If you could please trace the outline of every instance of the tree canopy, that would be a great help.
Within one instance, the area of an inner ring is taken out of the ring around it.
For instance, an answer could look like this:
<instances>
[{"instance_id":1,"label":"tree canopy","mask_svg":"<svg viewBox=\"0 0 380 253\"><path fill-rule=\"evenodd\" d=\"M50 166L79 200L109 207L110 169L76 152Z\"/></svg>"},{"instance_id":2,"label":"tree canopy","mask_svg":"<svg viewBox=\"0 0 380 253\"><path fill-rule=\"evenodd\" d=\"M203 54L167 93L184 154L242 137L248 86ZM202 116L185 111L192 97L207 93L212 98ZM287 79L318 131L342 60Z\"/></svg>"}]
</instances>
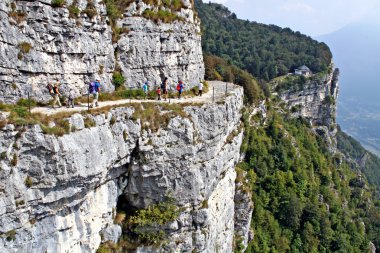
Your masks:
<instances>
[{"instance_id":1,"label":"tree canopy","mask_svg":"<svg viewBox=\"0 0 380 253\"><path fill-rule=\"evenodd\" d=\"M196 0L195 5L202 24L202 45L204 54L209 55L216 55L226 60L227 62L247 71L257 78L268 81L274 78L285 74L300 66L305 64L314 72L319 72L327 70L331 62L332 56L330 50L326 44L318 42L309 37L298 32L295 32L288 28L283 28L273 25L266 25L246 20L237 19L236 15L222 5L214 3L204 3L200 0Z\"/></svg>"}]
</instances>

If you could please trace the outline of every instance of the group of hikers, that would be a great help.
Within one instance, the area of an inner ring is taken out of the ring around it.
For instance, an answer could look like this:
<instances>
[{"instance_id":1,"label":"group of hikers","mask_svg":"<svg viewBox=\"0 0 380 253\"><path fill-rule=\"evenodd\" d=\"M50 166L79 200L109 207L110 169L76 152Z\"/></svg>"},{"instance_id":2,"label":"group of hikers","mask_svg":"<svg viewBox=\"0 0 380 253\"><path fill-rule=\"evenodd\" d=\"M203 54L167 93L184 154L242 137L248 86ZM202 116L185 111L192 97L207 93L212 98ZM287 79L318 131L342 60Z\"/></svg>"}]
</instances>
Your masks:
<instances>
[{"instance_id":1,"label":"group of hikers","mask_svg":"<svg viewBox=\"0 0 380 253\"><path fill-rule=\"evenodd\" d=\"M52 108L55 108L57 104L59 108L63 106L60 101L60 97L63 97L59 90L59 81L53 84L49 83L47 86L48 91L53 98ZM92 95L93 97L92 103L90 107L98 107L98 102L100 91L101 84L99 78L95 81L90 83L88 89L88 95ZM169 90L168 78L166 76L163 82L156 88L157 99L161 101L161 94L165 102L168 98ZM70 89L67 96L66 107L69 108L71 107L74 108L74 101L75 95L73 89ZM185 85L183 81L180 80L177 85L176 89L178 93L178 99L181 99L182 94L185 89ZM147 80L143 85L143 91L146 97L148 96L150 88L150 84ZM198 96L202 96L203 90L203 83L200 82L198 85Z\"/></svg>"},{"instance_id":2,"label":"group of hikers","mask_svg":"<svg viewBox=\"0 0 380 253\"><path fill-rule=\"evenodd\" d=\"M166 101L168 97L169 89L168 79L166 76L165 78L161 85L157 87L156 92L158 101L159 100L161 100L161 94L163 98ZM176 89L178 93L178 99L181 99L181 96L185 88L185 85L183 81L181 80L177 83ZM148 96L149 92L150 85L148 81L146 81L143 86L143 90L146 97ZM203 91L203 83L200 82L198 86L198 95L201 96Z\"/></svg>"}]
</instances>

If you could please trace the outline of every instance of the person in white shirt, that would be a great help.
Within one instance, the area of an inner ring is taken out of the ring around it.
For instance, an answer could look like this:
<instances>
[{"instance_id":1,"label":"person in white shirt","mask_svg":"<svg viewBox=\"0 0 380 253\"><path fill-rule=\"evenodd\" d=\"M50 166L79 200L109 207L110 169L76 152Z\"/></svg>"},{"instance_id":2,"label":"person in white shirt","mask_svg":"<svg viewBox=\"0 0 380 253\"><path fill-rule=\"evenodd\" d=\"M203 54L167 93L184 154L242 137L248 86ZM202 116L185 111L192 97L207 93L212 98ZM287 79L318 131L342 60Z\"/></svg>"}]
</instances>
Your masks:
<instances>
[{"instance_id":1,"label":"person in white shirt","mask_svg":"<svg viewBox=\"0 0 380 253\"><path fill-rule=\"evenodd\" d=\"M202 96L203 88L203 84L201 81L198 86L199 93L197 94L200 96Z\"/></svg>"}]
</instances>

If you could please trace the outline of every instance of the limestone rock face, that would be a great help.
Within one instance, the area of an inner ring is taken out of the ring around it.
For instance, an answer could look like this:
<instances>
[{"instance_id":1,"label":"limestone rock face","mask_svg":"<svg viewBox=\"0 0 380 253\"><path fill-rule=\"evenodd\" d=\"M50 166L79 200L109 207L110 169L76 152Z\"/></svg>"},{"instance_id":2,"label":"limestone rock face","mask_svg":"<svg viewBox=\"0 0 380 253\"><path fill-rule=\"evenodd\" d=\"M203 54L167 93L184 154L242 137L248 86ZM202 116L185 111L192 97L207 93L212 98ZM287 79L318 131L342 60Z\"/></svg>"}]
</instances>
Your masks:
<instances>
[{"instance_id":1,"label":"limestone rock face","mask_svg":"<svg viewBox=\"0 0 380 253\"><path fill-rule=\"evenodd\" d=\"M298 91L290 90L281 94L280 96L283 101L285 101L295 116L300 116L305 118L310 121L311 125L314 126L315 131L326 140L330 149L331 153L335 153L337 149L336 136L337 131L336 122L336 104L339 88L339 69L335 69L330 73L318 78L316 76L305 84L303 89Z\"/></svg>"},{"instance_id":2,"label":"limestone rock face","mask_svg":"<svg viewBox=\"0 0 380 253\"><path fill-rule=\"evenodd\" d=\"M116 50L117 60L129 86L134 87L140 87L146 79L150 81L151 85L159 85L165 77L169 77L169 83L174 91L175 81L183 80L188 88L198 84L204 77L204 68L201 44L200 27L200 21L194 15L190 1L184 1L185 6L178 15L186 21L183 22L159 23L140 17L145 10L150 7L142 1L137 1L132 3L127 11L124 15L125 17L119 21L119 26L128 28L128 34L123 34L118 42Z\"/></svg>"},{"instance_id":3,"label":"limestone rock face","mask_svg":"<svg viewBox=\"0 0 380 253\"><path fill-rule=\"evenodd\" d=\"M0 4L0 101L14 103L29 92L34 100L47 102L50 98L46 88L47 83L57 81L61 83L60 90L65 94L72 88L77 96L87 93L88 83L92 80L100 78L103 91L111 91L115 88L112 83L112 73L119 68L126 79L125 86L141 88L142 83L147 80L153 84L160 83L166 75L172 84L181 79L190 87L197 85L199 81L203 79L204 73L199 21L193 17L192 4L188 1L184 1L185 5L177 14L182 19L170 23L154 22L140 16L145 9L152 9L156 7L147 5L141 0L132 3L118 22L118 27L126 32L116 39L112 39L113 33L105 6L101 0L92 1L96 10L96 15L91 18L85 13L89 3L85 0L78 1L78 7L81 12L80 17L75 18L71 17L68 8L73 1L67 0L65 6L58 8L52 8L50 0L38 1L24 1L2 0Z\"/></svg>"},{"instance_id":4,"label":"limestone rock face","mask_svg":"<svg viewBox=\"0 0 380 253\"><path fill-rule=\"evenodd\" d=\"M105 114L84 116L76 113L68 119L74 130L70 133L59 137L44 134L38 125L24 129L18 129L11 125L6 125L0 132L0 248L3 253L14 252L95 252L101 243L110 240L116 242L121 234L121 227L114 224L118 199L122 194L131 207L144 208L160 201L169 194L181 209L179 218L167 225L166 232L169 238L163 246L155 249L143 246L137 248L135 252L232 252L234 237L237 232L235 227L243 231L249 231L250 210L245 219L240 217L242 205L250 206L250 198L239 197L239 205L235 205L236 177L235 166L239 158L239 151L243 134L240 127L240 110L243 105L243 92L241 88L235 88L223 103L184 107L188 117L173 117L168 124L157 131L149 130L134 113L134 107L121 107L112 109ZM95 126L86 129L84 122L90 120L95 121Z\"/></svg>"},{"instance_id":5,"label":"limestone rock face","mask_svg":"<svg viewBox=\"0 0 380 253\"><path fill-rule=\"evenodd\" d=\"M339 86L338 82L339 74L339 70L335 69L334 71L318 79L317 78L307 82L302 90L296 91L291 90L287 92L282 93L280 98L288 104L290 108L299 106L299 111L294 113L309 120L315 126L329 126L335 124L336 110L335 101L336 103Z\"/></svg>"}]
</instances>

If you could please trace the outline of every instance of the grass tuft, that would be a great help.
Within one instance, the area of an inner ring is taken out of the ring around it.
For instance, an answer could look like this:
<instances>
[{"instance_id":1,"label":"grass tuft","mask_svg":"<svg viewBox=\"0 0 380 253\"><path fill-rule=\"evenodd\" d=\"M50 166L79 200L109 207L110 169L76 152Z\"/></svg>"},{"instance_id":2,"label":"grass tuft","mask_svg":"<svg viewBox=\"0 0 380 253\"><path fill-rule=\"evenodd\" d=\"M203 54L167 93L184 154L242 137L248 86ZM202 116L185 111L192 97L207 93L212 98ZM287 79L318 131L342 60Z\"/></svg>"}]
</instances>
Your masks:
<instances>
[{"instance_id":1,"label":"grass tuft","mask_svg":"<svg viewBox=\"0 0 380 253\"><path fill-rule=\"evenodd\" d=\"M32 178L28 175L25 180L25 182L24 182L27 188L31 188L33 184L33 182Z\"/></svg>"},{"instance_id":2,"label":"grass tuft","mask_svg":"<svg viewBox=\"0 0 380 253\"><path fill-rule=\"evenodd\" d=\"M66 1L64 0L52 0L51 2L51 6L55 8L63 7L66 3Z\"/></svg>"}]
</instances>

